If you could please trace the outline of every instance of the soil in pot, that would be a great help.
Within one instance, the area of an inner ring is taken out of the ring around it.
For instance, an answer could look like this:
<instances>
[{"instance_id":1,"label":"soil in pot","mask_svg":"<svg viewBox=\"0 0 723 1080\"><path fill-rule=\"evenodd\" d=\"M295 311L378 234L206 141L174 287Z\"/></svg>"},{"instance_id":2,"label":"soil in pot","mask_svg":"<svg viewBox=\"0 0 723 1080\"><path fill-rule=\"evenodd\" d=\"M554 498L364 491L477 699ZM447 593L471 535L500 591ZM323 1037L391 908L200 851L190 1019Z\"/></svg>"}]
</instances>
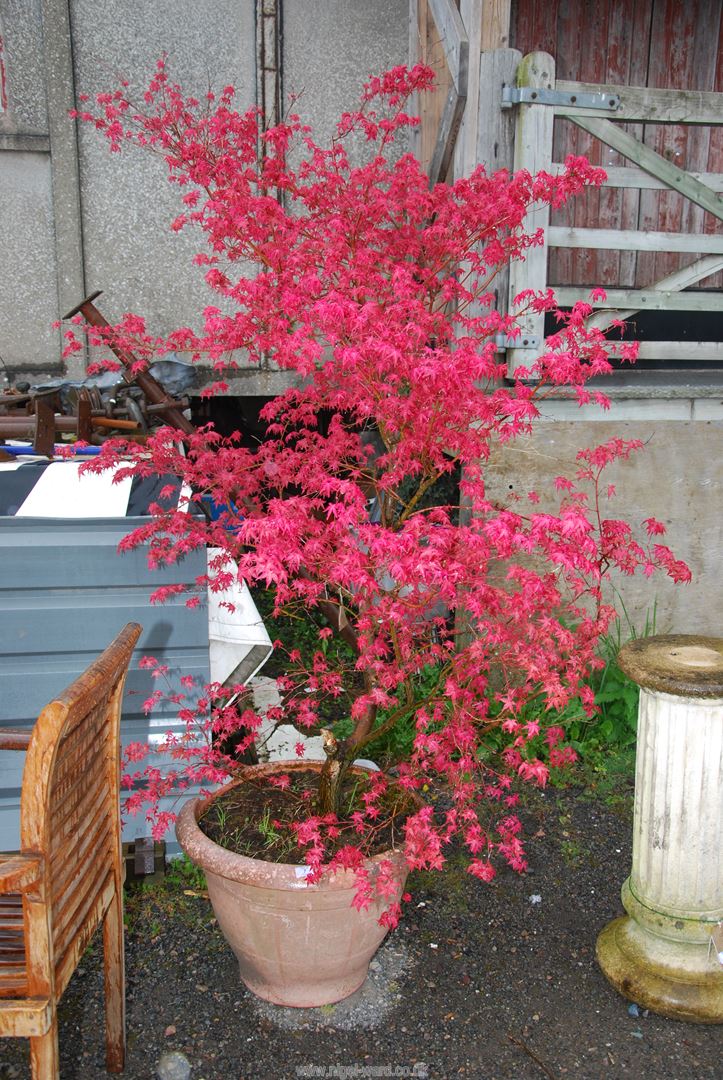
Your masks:
<instances>
[{"instance_id":1,"label":"soil in pot","mask_svg":"<svg viewBox=\"0 0 723 1080\"><path fill-rule=\"evenodd\" d=\"M288 777L288 786L278 786L271 781L271 774L257 770L249 770L242 783L229 786L210 800L198 820L199 827L212 841L228 851L269 862L305 864L305 847L298 844L293 825L306 819L311 814L319 776L318 769L294 763L294 768L282 773ZM417 809L406 792L392 784L378 801L379 814L373 832L365 840L362 850L366 856L373 856L404 845L403 824L410 813ZM358 844L360 838L351 815L364 807L364 797L371 789L371 777L364 769L349 770L343 783L339 819L326 845L327 861L347 844ZM273 773L283 772L277 763Z\"/></svg>"}]
</instances>

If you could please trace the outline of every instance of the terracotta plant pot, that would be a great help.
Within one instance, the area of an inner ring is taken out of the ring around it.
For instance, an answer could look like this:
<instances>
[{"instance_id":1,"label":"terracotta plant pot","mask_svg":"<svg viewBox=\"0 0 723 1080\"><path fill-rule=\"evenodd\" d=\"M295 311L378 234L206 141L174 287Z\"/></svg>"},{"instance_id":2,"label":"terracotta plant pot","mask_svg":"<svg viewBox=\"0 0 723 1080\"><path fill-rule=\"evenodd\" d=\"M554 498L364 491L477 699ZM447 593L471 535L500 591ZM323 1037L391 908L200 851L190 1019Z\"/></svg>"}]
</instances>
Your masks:
<instances>
[{"instance_id":1,"label":"terracotta plant pot","mask_svg":"<svg viewBox=\"0 0 723 1080\"><path fill-rule=\"evenodd\" d=\"M390 901L378 901L362 912L351 906L356 890L353 871L331 873L315 884L307 884L305 866L272 863L246 857L220 847L200 830L197 821L210 802L244 780L234 781L208 799L196 799L185 803L178 817L175 830L182 849L205 872L210 899L220 927L238 960L242 982L257 996L283 1006L314 1007L336 1002L352 994L365 980L370 962L388 930L378 920ZM247 771L250 778L310 769L315 763L294 761L255 766ZM373 877L373 866L388 858L399 873L397 900L401 897L408 870L402 851L393 850L367 860Z\"/></svg>"}]
</instances>

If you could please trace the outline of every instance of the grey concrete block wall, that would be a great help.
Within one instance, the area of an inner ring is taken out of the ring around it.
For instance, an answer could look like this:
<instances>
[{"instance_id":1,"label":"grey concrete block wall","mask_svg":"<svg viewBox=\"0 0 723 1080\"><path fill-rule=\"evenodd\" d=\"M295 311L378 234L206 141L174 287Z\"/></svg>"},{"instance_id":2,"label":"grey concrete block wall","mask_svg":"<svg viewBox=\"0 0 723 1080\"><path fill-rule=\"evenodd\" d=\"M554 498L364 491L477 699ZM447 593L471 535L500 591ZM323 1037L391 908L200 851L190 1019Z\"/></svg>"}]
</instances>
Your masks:
<instances>
[{"instance_id":1,"label":"grey concrete block wall","mask_svg":"<svg viewBox=\"0 0 723 1080\"><path fill-rule=\"evenodd\" d=\"M190 230L175 235L169 225L179 212L178 191L166 181L167 169L159 157L139 151L110 154L105 140L89 127L80 125L79 142L85 272L88 290L104 289L103 310L111 320L130 310L146 315L152 332L163 333L190 322L213 299L191 257L203 246L201 235ZM160 55L167 52L170 75L189 93L202 98L209 88L216 90L231 82L236 86L238 107L247 108L255 101L255 21L253 0L136 0L109 0L101 5L89 0L70 0L76 89L91 95L116 86L121 76L131 81L130 93L140 101Z\"/></svg>"},{"instance_id":2,"label":"grey concrete block wall","mask_svg":"<svg viewBox=\"0 0 723 1080\"><path fill-rule=\"evenodd\" d=\"M505 503L513 493L522 497L515 505L523 513L533 510L553 512L560 499L551 491L553 478L558 475L574 476L577 469L575 454L582 447L600 445L615 437L643 440L644 448L625 461L617 462L603 472L601 516L625 520L638 529L637 538L642 542L647 536L642 521L651 515L666 525L667 535L651 539L669 546L677 557L688 563L694 578L690 584L676 585L661 572L649 578L640 573L632 577L613 573L606 589L608 602L613 602L623 617L620 628L624 639L628 633L623 607L638 634L655 614L657 633L694 633L720 636L723 605L723 579L720 570L723 548L721 509L723 494L723 419L692 420L643 418L641 410L636 419L554 420L539 423L533 436L507 445L494 455L487 470L489 498ZM532 508L525 497L531 489L540 495L541 505ZM607 484L615 485L615 497L606 499Z\"/></svg>"},{"instance_id":3,"label":"grey concrete block wall","mask_svg":"<svg viewBox=\"0 0 723 1080\"><path fill-rule=\"evenodd\" d=\"M0 132L18 131L47 135L48 125L43 56L42 0L4 0L0 10L0 32L3 38L6 61L5 79L9 107L6 116L0 116Z\"/></svg>"},{"instance_id":4,"label":"grey concrete block wall","mask_svg":"<svg viewBox=\"0 0 723 1080\"><path fill-rule=\"evenodd\" d=\"M103 310L111 320L131 309L146 316L150 331L161 333L195 320L212 296L191 261L201 239L189 232L174 235L169 227L179 208L175 190L166 182L163 162L142 152L110 155L104 140L82 124L77 133L66 112L81 95L115 87L122 76L139 97L160 54L168 53L171 72L188 92L198 95L231 82L238 88L238 106L245 108L256 100L256 0L133 0L6 0L1 13L9 105L0 119L0 177L5 195L0 213L5 261L0 288L0 355L11 372L60 374L61 338L49 328L53 320L81 299L80 293L103 289ZM321 138L329 133L340 111L354 104L368 75L408 60L408 0L286 0L281 6L283 92L303 91L301 106ZM257 388L245 381L244 393L268 393L268 378L262 377ZM73 375L82 372L75 361Z\"/></svg>"},{"instance_id":5,"label":"grey concrete block wall","mask_svg":"<svg viewBox=\"0 0 723 1080\"><path fill-rule=\"evenodd\" d=\"M140 152L110 155L104 142L93 130L80 126L80 165L86 282L89 289L104 288L103 309L112 320L129 309L147 315L152 331L162 333L178 325L193 324L206 304L219 300L203 283L203 275L192 266L192 256L203 246L201 236L191 230L173 234L168 226L179 211L177 190L165 182L164 163ZM130 16L124 0L99 6L90 0L71 0L76 85L80 91L92 94L113 83L116 72L127 72L135 89L143 85L142 74L151 72L158 55L166 49L172 75L189 92L202 94L209 85L217 89L230 81L237 87L237 107L244 108L255 102L255 5L251 0L196 3L146 2L134 4ZM288 0L283 5L282 93L304 91L298 106L322 138L329 134L340 111L353 106L368 75L406 61L408 44L407 0L360 2L347 0ZM241 392L267 393L267 377L247 380Z\"/></svg>"},{"instance_id":6,"label":"grey concrete block wall","mask_svg":"<svg viewBox=\"0 0 723 1080\"><path fill-rule=\"evenodd\" d=\"M50 369L58 364L59 346L57 332L52 330L52 323L58 318L51 165L49 153L40 153L7 151L0 153L0 295L0 354L5 368Z\"/></svg>"},{"instance_id":7,"label":"grey concrete block wall","mask_svg":"<svg viewBox=\"0 0 723 1080\"><path fill-rule=\"evenodd\" d=\"M392 67L408 63L409 41L409 0L283 0L283 88L285 96L298 95L296 110L311 122L318 140L328 139L334 132L335 124L342 112L356 107L362 87L370 75L377 75Z\"/></svg>"},{"instance_id":8,"label":"grey concrete block wall","mask_svg":"<svg viewBox=\"0 0 723 1080\"><path fill-rule=\"evenodd\" d=\"M54 251L51 177L47 140L48 124L43 66L43 44L40 0L4 0L0 10L0 35L4 43L0 60L5 92L0 118L0 345L1 370L32 362L46 367L57 363L59 351L57 334L51 330L51 324L57 317L55 256ZM0 369L0 387L3 373Z\"/></svg>"}]
</instances>

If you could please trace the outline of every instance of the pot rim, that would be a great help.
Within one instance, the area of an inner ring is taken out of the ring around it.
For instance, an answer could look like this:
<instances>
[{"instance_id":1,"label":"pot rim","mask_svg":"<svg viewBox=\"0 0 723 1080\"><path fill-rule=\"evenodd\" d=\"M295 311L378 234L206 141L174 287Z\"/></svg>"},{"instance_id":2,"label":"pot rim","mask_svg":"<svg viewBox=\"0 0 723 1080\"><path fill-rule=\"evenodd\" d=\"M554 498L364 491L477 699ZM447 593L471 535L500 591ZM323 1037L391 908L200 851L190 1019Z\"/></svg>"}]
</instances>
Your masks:
<instances>
[{"instance_id":1,"label":"pot rim","mask_svg":"<svg viewBox=\"0 0 723 1080\"><path fill-rule=\"evenodd\" d=\"M310 761L281 761L245 767L243 774L205 798L200 796L187 801L180 810L175 825L176 836L184 853L202 869L220 877L258 887L273 887L285 890L328 889L348 889L356 885L356 875L353 869L342 869L325 873L319 881L312 883L306 881L311 869L304 864L278 863L250 857L223 848L204 834L198 824L199 817L210 803L249 777L279 772L304 771L313 768L320 769L322 763ZM409 868L402 848L391 848L384 852L364 858L365 866L373 867L386 860L391 862L406 874ZM371 772L362 766L350 766L353 770L363 773Z\"/></svg>"}]
</instances>

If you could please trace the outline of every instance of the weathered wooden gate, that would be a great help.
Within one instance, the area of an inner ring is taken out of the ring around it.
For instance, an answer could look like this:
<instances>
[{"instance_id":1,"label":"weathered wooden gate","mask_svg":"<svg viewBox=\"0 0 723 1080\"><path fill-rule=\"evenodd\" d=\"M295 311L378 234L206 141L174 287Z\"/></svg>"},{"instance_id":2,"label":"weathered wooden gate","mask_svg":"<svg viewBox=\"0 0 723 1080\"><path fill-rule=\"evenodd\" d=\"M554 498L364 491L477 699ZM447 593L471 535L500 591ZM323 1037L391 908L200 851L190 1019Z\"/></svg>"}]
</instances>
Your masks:
<instances>
[{"instance_id":1,"label":"weathered wooden gate","mask_svg":"<svg viewBox=\"0 0 723 1080\"><path fill-rule=\"evenodd\" d=\"M723 93L596 84L555 80L555 60L547 53L537 52L526 56L518 66L516 84L503 87L503 106L517 110L514 149L514 169L557 171L563 166L552 159L555 119L564 117L626 159L630 165L607 168L607 188L669 189L678 193L719 222L723 220L723 174L686 172L619 125L625 122L723 127ZM677 232L550 225L548 208L538 208L528 216L527 229L544 228L543 244L531 249L525 262L512 265L509 286L510 311L514 310L514 298L526 289L541 290L548 288L548 255L551 248L683 253L690 261L643 288L607 287L607 298L591 301L598 310L589 321L603 327L642 311L723 312L723 292L689 289L723 269L723 233L698 231ZM641 341L640 360L691 361L700 372L723 363L723 318L717 341ZM544 315L524 314L521 319L522 333L518 347L507 349L510 375L520 366L528 366L544 350ZM567 308L579 300L590 301L590 290L600 283L592 281L586 286L554 286L559 304Z\"/></svg>"}]
</instances>

